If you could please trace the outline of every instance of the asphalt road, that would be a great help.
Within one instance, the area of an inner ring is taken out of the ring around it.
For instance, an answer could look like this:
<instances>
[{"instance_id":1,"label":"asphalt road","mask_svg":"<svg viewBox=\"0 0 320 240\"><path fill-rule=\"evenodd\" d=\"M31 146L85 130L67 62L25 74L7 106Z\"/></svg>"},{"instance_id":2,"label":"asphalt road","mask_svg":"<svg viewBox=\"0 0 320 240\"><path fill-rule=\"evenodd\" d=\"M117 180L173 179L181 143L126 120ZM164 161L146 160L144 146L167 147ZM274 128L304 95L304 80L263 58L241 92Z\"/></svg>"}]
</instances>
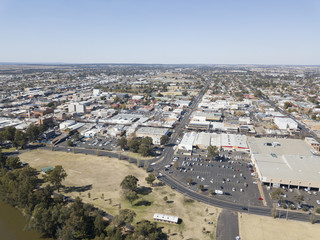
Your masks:
<instances>
[{"instance_id":1,"label":"asphalt road","mask_svg":"<svg viewBox=\"0 0 320 240\"><path fill-rule=\"evenodd\" d=\"M218 219L216 234L216 239L219 240L228 240L235 239L236 236L239 236L238 216L238 212L232 212L228 210L223 210L219 216Z\"/></svg>"}]
</instances>

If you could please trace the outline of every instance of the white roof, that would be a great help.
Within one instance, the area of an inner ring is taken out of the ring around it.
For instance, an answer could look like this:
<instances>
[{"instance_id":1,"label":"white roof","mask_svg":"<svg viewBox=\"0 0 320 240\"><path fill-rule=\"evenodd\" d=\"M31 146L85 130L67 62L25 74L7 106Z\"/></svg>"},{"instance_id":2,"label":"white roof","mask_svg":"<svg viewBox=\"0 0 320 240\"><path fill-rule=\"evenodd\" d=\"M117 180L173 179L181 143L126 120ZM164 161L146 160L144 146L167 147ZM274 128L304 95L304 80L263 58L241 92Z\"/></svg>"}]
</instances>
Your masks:
<instances>
[{"instance_id":1,"label":"white roof","mask_svg":"<svg viewBox=\"0 0 320 240\"><path fill-rule=\"evenodd\" d=\"M153 218L156 220L165 221L169 221L174 223L178 223L178 219L180 219L176 216L167 215L163 214L155 213Z\"/></svg>"}]
</instances>

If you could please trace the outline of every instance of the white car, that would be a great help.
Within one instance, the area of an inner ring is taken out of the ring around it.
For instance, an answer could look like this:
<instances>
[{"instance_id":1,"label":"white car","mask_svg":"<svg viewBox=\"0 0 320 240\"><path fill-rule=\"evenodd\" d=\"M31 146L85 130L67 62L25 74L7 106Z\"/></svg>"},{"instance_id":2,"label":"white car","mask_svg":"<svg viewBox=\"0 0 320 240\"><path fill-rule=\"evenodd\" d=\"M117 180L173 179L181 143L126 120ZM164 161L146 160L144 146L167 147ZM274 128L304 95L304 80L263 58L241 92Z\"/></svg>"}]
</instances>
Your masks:
<instances>
[{"instance_id":1,"label":"white car","mask_svg":"<svg viewBox=\"0 0 320 240\"><path fill-rule=\"evenodd\" d=\"M316 200L317 204L320 205L320 200Z\"/></svg>"}]
</instances>

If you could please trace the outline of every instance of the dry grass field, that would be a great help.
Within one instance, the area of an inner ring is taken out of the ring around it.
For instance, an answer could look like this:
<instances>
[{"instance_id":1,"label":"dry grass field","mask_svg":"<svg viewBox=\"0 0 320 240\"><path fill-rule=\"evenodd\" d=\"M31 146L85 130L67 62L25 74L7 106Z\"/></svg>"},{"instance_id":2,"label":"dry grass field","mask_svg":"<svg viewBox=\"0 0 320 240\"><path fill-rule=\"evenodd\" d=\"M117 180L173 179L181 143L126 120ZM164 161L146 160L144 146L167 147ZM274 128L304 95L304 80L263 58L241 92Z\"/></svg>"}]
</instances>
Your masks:
<instances>
[{"instance_id":1,"label":"dry grass field","mask_svg":"<svg viewBox=\"0 0 320 240\"><path fill-rule=\"evenodd\" d=\"M118 214L119 208L129 208L135 211L137 215L135 222L144 219L152 220L154 212L171 215L175 215L182 219L182 223L178 225L159 223L159 226L163 226L163 231L169 234L170 239L178 240L183 239L196 240L215 239L215 235L217 219L220 209L212 207L196 201L192 202L188 202L186 197L167 186L152 187L152 192L146 195L140 195L140 199L134 202L133 206L122 197L122 192L119 186L124 177L130 174L136 176L139 180L139 185L149 187L145 180L147 174L144 169L138 168L134 165L127 162L112 158L70 153L56 152L41 150L34 150L20 155L21 160L29 163L31 167L38 169L49 166L62 165L67 172L68 176L63 183L66 187L64 194L74 197L79 196L85 201L105 210L113 215ZM134 205L142 201L151 203L149 206L141 205ZM165 195L168 198L168 202L164 201ZM213 224L208 224L208 222L213 222ZM87 194L90 193L90 198Z\"/></svg>"},{"instance_id":2,"label":"dry grass field","mask_svg":"<svg viewBox=\"0 0 320 240\"><path fill-rule=\"evenodd\" d=\"M313 224L306 222L302 222L280 219L274 219L270 217L266 217L248 214L239 214L239 225L240 235L241 239L246 240L268 240L272 239L281 240L309 240L318 239L320 235L320 229L319 224Z\"/></svg>"}]
</instances>

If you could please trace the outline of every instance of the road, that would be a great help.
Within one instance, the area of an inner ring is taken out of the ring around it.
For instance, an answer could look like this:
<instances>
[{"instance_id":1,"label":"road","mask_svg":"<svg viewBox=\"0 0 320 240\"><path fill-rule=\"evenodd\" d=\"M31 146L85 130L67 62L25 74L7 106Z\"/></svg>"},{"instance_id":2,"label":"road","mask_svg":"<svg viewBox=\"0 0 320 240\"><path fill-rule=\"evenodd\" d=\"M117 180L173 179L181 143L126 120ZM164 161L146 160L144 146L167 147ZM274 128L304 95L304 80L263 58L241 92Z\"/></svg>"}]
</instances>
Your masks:
<instances>
[{"instance_id":1,"label":"road","mask_svg":"<svg viewBox=\"0 0 320 240\"><path fill-rule=\"evenodd\" d=\"M169 142L165 148L164 149L162 154L160 158L163 161L158 161L158 159L156 159L152 161L150 161L150 163L154 162L156 163L153 167L153 169L163 169L164 166L171 162L173 154L174 154L174 146L176 146L176 141L177 139L183 131L193 111L198 105L210 84L212 79L208 79L200 92L197 97L194 98L191 105L183 116L180 122L176 128L175 127L175 132L173 133Z\"/></svg>"},{"instance_id":2,"label":"road","mask_svg":"<svg viewBox=\"0 0 320 240\"><path fill-rule=\"evenodd\" d=\"M235 239L236 236L239 236L238 214L237 212L232 212L228 210L223 210L219 216L218 219L216 234L216 239L219 240L228 240Z\"/></svg>"}]
</instances>

